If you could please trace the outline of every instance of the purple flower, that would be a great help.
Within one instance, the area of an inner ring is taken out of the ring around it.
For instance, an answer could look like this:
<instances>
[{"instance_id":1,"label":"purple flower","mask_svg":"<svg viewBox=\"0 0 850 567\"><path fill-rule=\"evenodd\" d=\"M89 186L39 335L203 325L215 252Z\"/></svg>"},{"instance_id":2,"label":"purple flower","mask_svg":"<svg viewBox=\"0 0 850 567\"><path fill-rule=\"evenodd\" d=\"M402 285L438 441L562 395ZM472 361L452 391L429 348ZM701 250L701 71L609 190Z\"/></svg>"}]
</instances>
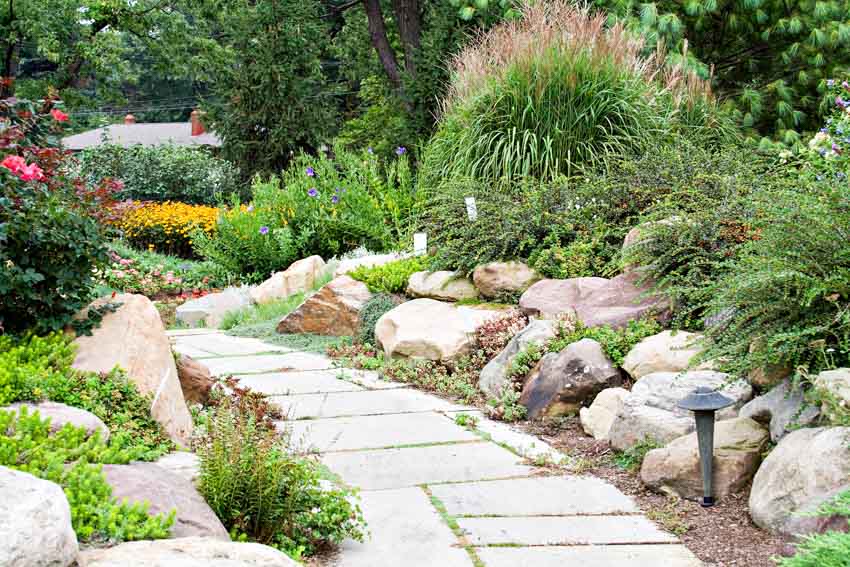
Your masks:
<instances>
[{"instance_id":1,"label":"purple flower","mask_svg":"<svg viewBox=\"0 0 850 567\"><path fill-rule=\"evenodd\" d=\"M339 195L335 195L331 198L331 202L334 204L336 204L338 203L340 199Z\"/></svg>"},{"instance_id":2,"label":"purple flower","mask_svg":"<svg viewBox=\"0 0 850 567\"><path fill-rule=\"evenodd\" d=\"M835 102L837 106L841 108L845 108L848 103L846 102L839 96L840 97L836 97Z\"/></svg>"},{"instance_id":3,"label":"purple flower","mask_svg":"<svg viewBox=\"0 0 850 567\"><path fill-rule=\"evenodd\" d=\"M253 212L254 208L254 206L253 205L249 205L247 208L247 212Z\"/></svg>"},{"instance_id":4,"label":"purple flower","mask_svg":"<svg viewBox=\"0 0 850 567\"><path fill-rule=\"evenodd\" d=\"M850 90L850 83L847 82L849 81L843 81L841 84L842 87L846 90Z\"/></svg>"},{"instance_id":5,"label":"purple flower","mask_svg":"<svg viewBox=\"0 0 850 567\"><path fill-rule=\"evenodd\" d=\"M306 170L306 175L309 177L313 177L315 176L315 172L314 168L310 167L307 167Z\"/></svg>"},{"instance_id":6,"label":"purple flower","mask_svg":"<svg viewBox=\"0 0 850 567\"><path fill-rule=\"evenodd\" d=\"M406 149L404 146L400 146L396 148L395 153L400 156L406 153Z\"/></svg>"},{"instance_id":7,"label":"purple flower","mask_svg":"<svg viewBox=\"0 0 850 567\"><path fill-rule=\"evenodd\" d=\"M309 196L314 198L318 196L319 192L318 191L315 187L311 188L307 192Z\"/></svg>"},{"instance_id":8,"label":"purple flower","mask_svg":"<svg viewBox=\"0 0 850 567\"><path fill-rule=\"evenodd\" d=\"M826 83L828 87L833 87L835 83L835 80L831 79L828 79Z\"/></svg>"},{"instance_id":9,"label":"purple flower","mask_svg":"<svg viewBox=\"0 0 850 567\"><path fill-rule=\"evenodd\" d=\"M263 235L264 235L268 234L269 230L269 227L267 226L261 226L259 230L259 233Z\"/></svg>"},{"instance_id":10,"label":"purple flower","mask_svg":"<svg viewBox=\"0 0 850 567\"><path fill-rule=\"evenodd\" d=\"M367 149L367 153L372 154L374 153L372 147L368 147Z\"/></svg>"}]
</instances>

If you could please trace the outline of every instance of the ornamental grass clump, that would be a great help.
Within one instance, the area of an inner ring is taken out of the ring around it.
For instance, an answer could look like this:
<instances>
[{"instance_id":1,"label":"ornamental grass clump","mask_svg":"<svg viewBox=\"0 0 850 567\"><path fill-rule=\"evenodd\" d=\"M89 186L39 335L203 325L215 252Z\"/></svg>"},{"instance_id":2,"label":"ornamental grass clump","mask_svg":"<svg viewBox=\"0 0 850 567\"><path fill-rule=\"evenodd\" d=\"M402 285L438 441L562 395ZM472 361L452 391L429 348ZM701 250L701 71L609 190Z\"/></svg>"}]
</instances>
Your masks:
<instances>
[{"instance_id":1,"label":"ornamental grass clump","mask_svg":"<svg viewBox=\"0 0 850 567\"><path fill-rule=\"evenodd\" d=\"M433 187L449 177L466 176L487 180L533 176L546 180L604 161L606 154L623 154L647 148L672 132L683 132L696 139L714 140L729 135L732 126L720 115L707 83L679 67L668 66L660 50L646 57L643 41L629 33L620 23L608 27L606 14L559 0L551 2L538 2L523 8L523 18L502 23L478 38L456 56L452 64L452 78L436 133L423 155L426 187Z\"/></svg>"}]
</instances>

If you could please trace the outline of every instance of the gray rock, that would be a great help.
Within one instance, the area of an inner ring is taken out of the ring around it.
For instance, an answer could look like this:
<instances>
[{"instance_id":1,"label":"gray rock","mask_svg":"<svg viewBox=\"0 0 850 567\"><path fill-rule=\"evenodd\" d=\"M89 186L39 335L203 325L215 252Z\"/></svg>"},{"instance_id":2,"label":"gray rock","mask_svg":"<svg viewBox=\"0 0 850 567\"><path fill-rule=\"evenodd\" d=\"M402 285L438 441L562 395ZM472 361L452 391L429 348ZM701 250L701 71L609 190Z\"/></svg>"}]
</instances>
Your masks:
<instances>
[{"instance_id":1,"label":"gray rock","mask_svg":"<svg viewBox=\"0 0 850 567\"><path fill-rule=\"evenodd\" d=\"M551 353L544 356L539 364L539 371L527 381L523 389L520 401L528 410L529 418L534 419L545 416L556 416L577 413L581 406L589 404L598 393L607 388L622 385L622 377L618 369L605 354L600 344L591 339L583 339L570 345L559 353Z\"/></svg>"},{"instance_id":2,"label":"gray rock","mask_svg":"<svg viewBox=\"0 0 850 567\"><path fill-rule=\"evenodd\" d=\"M612 426L620 410L620 406L629 395L629 391L623 388L616 387L603 390L595 397L593 402L589 407L581 408L579 413L581 425L585 433L599 440L607 440Z\"/></svg>"},{"instance_id":3,"label":"gray rock","mask_svg":"<svg viewBox=\"0 0 850 567\"><path fill-rule=\"evenodd\" d=\"M81 553L79 561L80 567L125 567L129 566L152 567L298 567L297 563L278 550L258 543L224 541L205 537L184 537L175 539L127 542L114 547L102 549L90 549Z\"/></svg>"},{"instance_id":4,"label":"gray rock","mask_svg":"<svg viewBox=\"0 0 850 567\"><path fill-rule=\"evenodd\" d=\"M73 564L78 554L78 543L71 522L70 506L62 489L54 483L39 479L29 474L0 466L0 565L12 567L63 567Z\"/></svg>"},{"instance_id":5,"label":"gray rock","mask_svg":"<svg viewBox=\"0 0 850 567\"><path fill-rule=\"evenodd\" d=\"M551 319L564 315L574 316L586 326L591 327L607 325L615 328L625 326L630 321L652 316L665 321L669 316L669 301L660 297L646 296L646 287L637 285L638 275L629 271L610 280L596 277L585 277L562 280L542 280L531 286L520 298L520 306L528 315Z\"/></svg>"},{"instance_id":6,"label":"gray rock","mask_svg":"<svg viewBox=\"0 0 850 567\"><path fill-rule=\"evenodd\" d=\"M622 367L632 378L637 379L649 374L657 372L681 372L687 370L691 361L701 351L695 344L701 339L700 335L683 331L672 332L668 330L646 338L641 341L630 350L624 358ZM710 369L710 364L704 363L695 369Z\"/></svg>"},{"instance_id":7,"label":"gray rock","mask_svg":"<svg viewBox=\"0 0 850 567\"><path fill-rule=\"evenodd\" d=\"M151 463L135 462L128 465L103 465L103 472L107 481L113 489L113 496L119 500L126 499L131 502L149 502L151 514L168 514L176 508L177 513L175 522L171 530L171 536L176 538L198 536L229 540L229 534L220 521L189 480L182 476Z\"/></svg>"},{"instance_id":8,"label":"gray rock","mask_svg":"<svg viewBox=\"0 0 850 567\"><path fill-rule=\"evenodd\" d=\"M507 262L494 262L478 266L473 273L473 280L475 285L484 297L493 298L498 298L505 295L524 292L530 286L541 278L536 271L523 263L515 261Z\"/></svg>"},{"instance_id":9,"label":"gray rock","mask_svg":"<svg viewBox=\"0 0 850 567\"><path fill-rule=\"evenodd\" d=\"M761 456L768 442L769 436L765 428L749 418L738 418L719 422L715 425L713 471L713 492L715 497L721 498L741 491L754 475L761 460ZM664 447L649 451L643 461L640 474L642 482L648 487L654 490L694 500L703 496L703 487L697 436L695 432L674 440Z\"/></svg>"},{"instance_id":10,"label":"gray rock","mask_svg":"<svg viewBox=\"0 0 850 567\"><path fill-rule=\"evenodd\" d=\"M89 436L99 431L101 441L108 442L110 435L108 427L95 415L85 410L59 403L47 401L36 403L16 403L0 409L0 411L13 411L20 412L21 407L26 407L29 415L37 411L42 419L50 419L50 432L54 433L62 429L66 424L84 428Z\"/></svg>"},{"instance_id":11,"label":"gray rock","mask_svg":"<svg viewBox=\"0 0 850 567\"><path fill-rule=\"evenodd\" d=\"M804 394L800 388L792 388L790 380L786 379L765 394L755 398L741 408L740 416L751 418L761 423L769 425L771 439L775 444L796 426L807 426L813 424L820 415L819 407L805 403Z\"/></svg>"},{"instance_id":12,"label":"gray rock","mask_svg":"<svg viewBox=\"0 0 850 567\"><path fill-rule=\"evenodd\" d=\"M164 455L155 461L154 464L168 471L178 475L194 484L197 480L199 476L200 462L196 454L186 451L177 451Z\"/></svg>"},{"instance_id":13,"label":"gray rock","mask_svg":"<svg viewBox=\"0 0 850 567\"><path fill-rule=\"evenodd\" d=\"M549 320L533 320L523 330L512 338L504 349L483 368L480 374L479 389L486 394L494 397L498 397L507 380L507 374L516 355L525 350L532 345L541 345L553 337L557 330L556 322Z\"/></svg>"},{"instance_id":14,"label":"gray rock","mask_svg":"<svg viewBox=\"0 0 850 567\"><path fill-rule=\"evenodd\" d=\"M243 286L226 288L220 292L212 293L196 299L188 301L177 307L176 312L176 319L190 327L197 327L218 328L228 312L240 310L251 306L250 287Z\"/></svg>"},{"instance_id":15,"label":"gray rock","mask_svg":"<svg viewBox=\"0 0 850 567\"><path fill-rule=\"evenodd\" d=\"M840 493L850 489L850 428L846 427L828 428L807 428L794 431L785 436L766 458L754 478L749 500L750 514L754 523L763 528L778 533L795 535L832 530L849 530L847 517L823 517L807 515Z\"/></svg>"},{"instance_id":16,"label":"gray rock","mask_svg":"<svg viewBox=\"0 0 850 567\"><path fill-rule=\"evenodd\" d=\"M638 380L622 404L609 433L609 438L614 449L624 450L646 439L661 443L666 443L695 430L694 419L691 412L678 408L677 403L697 387L702 386L718 389L725 395L733 399L735 404L717 413L718 420L735 418L744 403L752 398L752 387L743 380L731 380L727 374L710 371L694 371L684 373L660 372L647 375Z\"/></svg>"},{"instance_id":17,"label":"gray rock","mask_svg":"<svg viewBox=\"0 0 850 567\"><path fill-rule=\"evenodd\" d=\"M473 299L478 297L478 291L470 280L452 271L440 271L434 272L423 271L414 273L410 276L407 287L407 295L416 298L428 298L447 301L458 301L466 299Z\"/></svg>"},{"instance_id":18,"label":"gray rock","mask_svg":"<svg viewBox=\"0 0 850 567\"><path fill-rule=\"evenodd\" d=\"M814 378L813 382L818 390L827 395L831 402L824 401L821 412L827 419L838 423L840 419L840 414L845 414L850 412L850 368L840 368L834 370L824 371ZM836 407L831 407L831 404L836 404Z\"/></svg>"}]
</instances>

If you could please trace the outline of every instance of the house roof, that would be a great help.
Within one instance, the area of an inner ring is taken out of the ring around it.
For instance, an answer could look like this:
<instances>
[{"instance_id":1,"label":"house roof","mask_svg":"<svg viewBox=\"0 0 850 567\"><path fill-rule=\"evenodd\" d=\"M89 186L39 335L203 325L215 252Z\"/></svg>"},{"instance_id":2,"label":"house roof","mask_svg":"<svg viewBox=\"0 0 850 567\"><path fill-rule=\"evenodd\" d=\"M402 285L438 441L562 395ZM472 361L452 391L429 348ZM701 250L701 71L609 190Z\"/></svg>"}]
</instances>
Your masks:
<instances>
[{"instance_id":1,"label":"house roof","mask_svg":"<svg viewBox=\"0 0 850 567\"><path fill-rule=\"evenodd\" d=\"M78 150L101 145L105 135L107 142L127 147L139 144L146 146L153 146L171 144L182 146L210 146L217 147L221 146L221 141L213 132L208 132L195 136L191 135L191 121L175 123L153 123L117 124L91 130L63 138L62 142L64 147L71 150Z\"/></svg>"}]
</instances>

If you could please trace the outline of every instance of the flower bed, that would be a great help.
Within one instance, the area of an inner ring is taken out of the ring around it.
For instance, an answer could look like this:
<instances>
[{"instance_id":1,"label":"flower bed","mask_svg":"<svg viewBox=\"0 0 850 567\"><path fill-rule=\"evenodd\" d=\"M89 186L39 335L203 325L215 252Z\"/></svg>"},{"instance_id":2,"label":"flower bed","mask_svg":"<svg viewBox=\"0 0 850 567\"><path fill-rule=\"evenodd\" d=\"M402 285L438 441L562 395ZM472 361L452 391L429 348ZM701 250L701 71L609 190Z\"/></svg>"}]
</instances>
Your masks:
<instances>
[{"instance_id":1,"label":"flower bed","mask_svg":"<svg viewBox=\"0 0 850 567\"><path fill-rule=\"evenodd\" d=\"M218 209L214 207L167 201L162 203L148 202L137 202L116 222L128 243L138 248L156 251L188 258L193 256L193 235L199 230L206 234L212 234L216 229Z\"/></svg>"}]
</instances>

